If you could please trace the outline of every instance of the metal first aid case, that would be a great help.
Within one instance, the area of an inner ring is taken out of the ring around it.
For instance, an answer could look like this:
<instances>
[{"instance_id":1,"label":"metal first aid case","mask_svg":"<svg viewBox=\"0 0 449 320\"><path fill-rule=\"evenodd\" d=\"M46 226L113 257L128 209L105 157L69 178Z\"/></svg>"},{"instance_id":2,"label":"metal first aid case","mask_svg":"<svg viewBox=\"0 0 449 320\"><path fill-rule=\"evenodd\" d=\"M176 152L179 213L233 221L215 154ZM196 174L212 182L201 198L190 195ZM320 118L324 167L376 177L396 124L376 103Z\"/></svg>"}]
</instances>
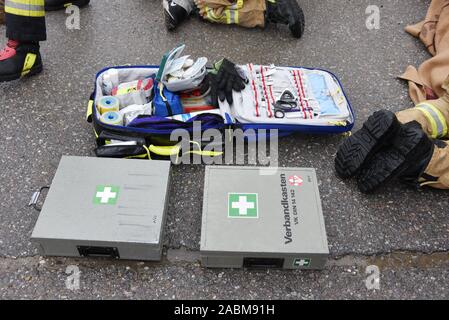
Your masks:
<instances>
[{"instance_id":1,"label":"metal first aid case","mask_svg":"<svg viewBox=\"0 0 449 320\"><path fill-rule=\"evenodd\" d=\"M163 231L165 222L169 183L170 162L79 157L62 157L31 237L39 246L42 255L55 256L88 256L135 260L161 260Z\"/></svg>"},{"instance_id":2,"label":"metal first aid case","mask_svg":"<svg viewBox=\"0 0 449 320\"><path fill-rule=\"evenodd\" d=\"M220 268L268 268L291 269L324 269L329 253L327 238L315 170L299 168L271 168L216 166L206 167L201 238L201 258L203 267Z\"/></svg>"}]
</instances>

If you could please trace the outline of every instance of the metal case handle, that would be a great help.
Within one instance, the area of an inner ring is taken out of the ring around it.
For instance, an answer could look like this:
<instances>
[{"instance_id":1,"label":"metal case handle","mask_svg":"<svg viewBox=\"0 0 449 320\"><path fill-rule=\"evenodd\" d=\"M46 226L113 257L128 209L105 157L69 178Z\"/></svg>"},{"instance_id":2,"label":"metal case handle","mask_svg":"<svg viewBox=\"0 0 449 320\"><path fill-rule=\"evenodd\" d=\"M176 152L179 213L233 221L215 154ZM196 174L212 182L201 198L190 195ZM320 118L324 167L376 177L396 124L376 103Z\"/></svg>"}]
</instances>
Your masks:
<instances>
[{"instance_id":1,"label":"metal case handle","mask_svg":"<svg viewBox=\"0 0 449 320\"><path fill-rule=\"evenodd\" d=\"M29 207L33 207L36 210L40 212L43 209L37 205L39 199L41 194L44 190L46 190L50 188L50 186L45 186L41 188L40 189L40 190L33 193L32 197L29 204L28 205Z\"/></svg>"}]
</instances>

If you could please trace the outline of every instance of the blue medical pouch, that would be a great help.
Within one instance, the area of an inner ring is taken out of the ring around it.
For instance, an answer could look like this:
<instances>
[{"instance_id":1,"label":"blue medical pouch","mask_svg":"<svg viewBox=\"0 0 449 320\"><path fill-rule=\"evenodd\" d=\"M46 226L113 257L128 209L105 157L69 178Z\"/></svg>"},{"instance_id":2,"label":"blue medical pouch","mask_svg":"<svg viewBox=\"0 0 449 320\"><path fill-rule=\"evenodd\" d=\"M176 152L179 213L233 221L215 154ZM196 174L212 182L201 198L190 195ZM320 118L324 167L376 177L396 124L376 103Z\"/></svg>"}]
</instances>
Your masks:
<instances>
[{"instance_id":1,"label":"blue medical pouch","mask_svg":"<svg viewBox=\"0 0 449 320\"><path fill-rule=\"evenodd\" d=\"M158 71L158 66L125 66L106 68L96 74L95 89L90 98L87 111L87 121L93 123L97 143L96 156L124 158L166 158L176 153L186 152L179 149L179 140L170 138L175 129L184 129L189 134L196 152L200 152L207 142L197 141L203 132L209 129L217 129L224 133L225 130L242 130L249 139L270 135L286 136L294 133L309 134L341 134L351 131L354 125L355 118L353 110L338 78L328 71L313 68L264 66L250 64L239 66L247 76L248 83L245 89L239 93L234 92L234 103L231 107L225 102L220 102L220 108L209 112L182 114L184 108L181 95L170 93L165 88L162 92L156 83L154 87L154 97L152 103L152 115L140 115L127 125L113 125L102 122L97 102L105 95L105 87L124 82L155 76Z\"/></svg>"}]
</instances>

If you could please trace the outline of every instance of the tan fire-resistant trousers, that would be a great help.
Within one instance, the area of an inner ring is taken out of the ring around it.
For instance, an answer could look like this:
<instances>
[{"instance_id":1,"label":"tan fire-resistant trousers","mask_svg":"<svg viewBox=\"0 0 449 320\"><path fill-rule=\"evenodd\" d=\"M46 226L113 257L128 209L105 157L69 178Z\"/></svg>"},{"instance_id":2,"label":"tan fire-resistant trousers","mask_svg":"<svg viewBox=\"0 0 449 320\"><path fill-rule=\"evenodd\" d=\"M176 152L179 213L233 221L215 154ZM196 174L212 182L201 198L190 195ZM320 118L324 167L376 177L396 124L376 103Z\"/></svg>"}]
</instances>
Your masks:
<instances>
[{"instance_id":1,"label":"tan fire-resistant trousers","mask_svg":"<svg viewBox=\"0 0 449 320\"><path fill-rule=\"evenodd\" d=\"M214 23L229 24L236 24L240 26L249 28L260 27L264 28L265 22L265 17L266 5L265 0L195 0L195 3L199 10L200 14L204 19Z\"/></svg>"},{"instance_id":2,"label":"tan fire-resistant trousers","mask_svg":"<svg viewBox=\"0 0 449 320\"><path fill-rule=\"evenodd\" d=\"M428 100L418 104L415 108L398 112L397 117L401 123L405 123L413 121L419 122L428 136L434 139L449 139L449 75L442 86L446 92L439 100ZM445 141L439 140L435 148L434 154L424 174L420 180L421 184L440 189L449 189L449 144Z\"/></svg>"}]
</instances>

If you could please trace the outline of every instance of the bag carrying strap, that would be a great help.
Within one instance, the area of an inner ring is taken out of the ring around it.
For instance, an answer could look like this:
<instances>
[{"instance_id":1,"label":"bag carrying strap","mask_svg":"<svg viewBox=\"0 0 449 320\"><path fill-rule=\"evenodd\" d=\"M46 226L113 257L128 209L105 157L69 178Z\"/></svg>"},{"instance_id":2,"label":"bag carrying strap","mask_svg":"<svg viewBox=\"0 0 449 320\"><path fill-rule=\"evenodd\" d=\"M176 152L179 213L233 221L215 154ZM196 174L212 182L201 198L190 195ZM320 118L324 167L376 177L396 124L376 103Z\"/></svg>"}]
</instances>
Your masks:
<instances>
[{"instance_id":1,"label":"bag carrying strap","mask_svg":"<svg viewBox=\"0 0 449 320\"><path fill-rule=\"evenodd\" d=\"M153 155L165 158L170 158L176 156L176 162L177 164L181 155L192 154L211 157L221 156L224 152L208 151L202 150L198 148L183 152L179 144L172 146L159 146L153 145L147 146L143 145L127 146L113 146L103 145L95 149L95 153L97 157L119 158L134 159L132 158L143 159L147 159L151 160ZM198 145L196 142L190 142L194 145Z\"/></svg>"},{"instance_id":2,"label":"bag carrying strap","mask_svg":"<svg viewBox=\"0 0 449 320\"><path fill-rule=\"evenodd\" d=\"M94 94L93 92L90 96L87 107L86 114L86 121L90 123L92 122L93 109L94 103Z\"/></svg>"},{"instance_id":3,"label":"bag carrying strap","mask_svg":"<svg viewBox=\"0 0 449 320\"><path fill-rule=\"evenodd\" d=\"M173 112L171 107L168 101L164 95L163 93L164 87L165 86L161 83L158 84L159 91L160 97L161 95L162 100L165 104L167 109L168 116L173 116Z\"/></svg>"}]
</instances>

